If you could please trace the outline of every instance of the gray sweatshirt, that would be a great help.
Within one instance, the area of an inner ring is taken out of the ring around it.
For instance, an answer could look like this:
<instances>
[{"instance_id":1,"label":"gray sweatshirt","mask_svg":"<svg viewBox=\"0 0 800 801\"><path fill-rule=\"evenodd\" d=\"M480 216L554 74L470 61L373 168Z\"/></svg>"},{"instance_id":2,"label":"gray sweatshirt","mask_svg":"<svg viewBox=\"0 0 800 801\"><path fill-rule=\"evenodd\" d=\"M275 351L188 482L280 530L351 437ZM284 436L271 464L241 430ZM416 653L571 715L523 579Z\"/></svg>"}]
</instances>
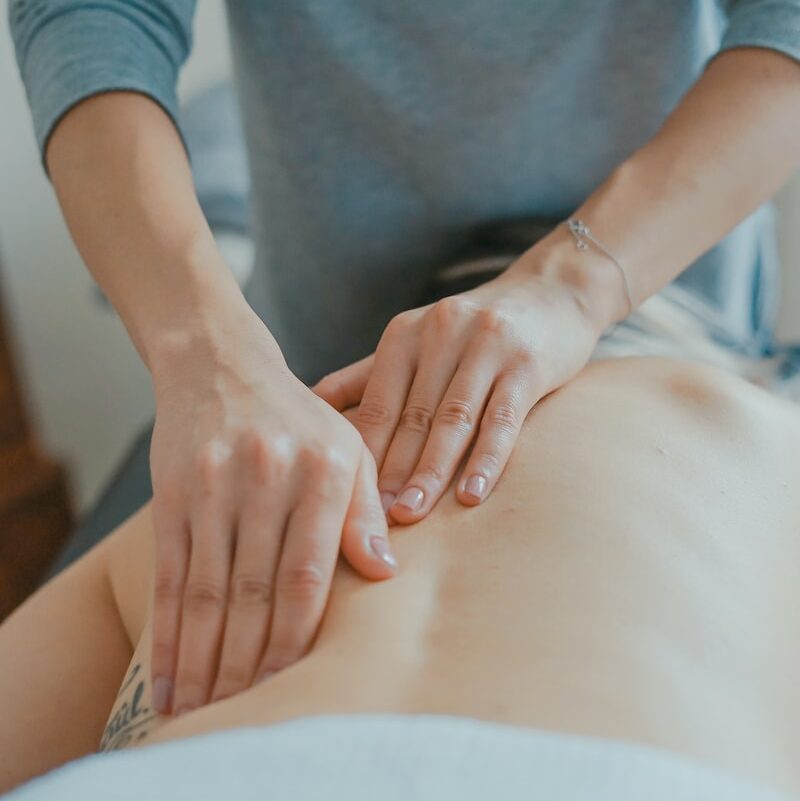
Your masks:
<instances>
[{"instance_id":1,"label":"gray sweatshirt","mask_svg":"<svg viewBox=\"0 0 800 801\"><path fill-rule=\"evenodd\" d=\"M252 231L256 242L257 278L250 300L280 341L291 367L308 380L370 352L391 315L418 303L432 271L460 255L475 227L491 221L536 216L564 218L624 159L651 136L719 49L760 45L800 59L800 0L438 0L228 0L228 17L252 180ZM192 0L11 0L10 15L20 69L28 91L36 135L42 149L57 120L73 105L91 94L117 89L136 90L153 98L177 121L175 86L178 72L191 47ZM701 292L722 312L733 338L755 351L769 346L775 311L777 264L770 210L764 207L741 225L677 279Z\"/></svg>"}]
</instances>

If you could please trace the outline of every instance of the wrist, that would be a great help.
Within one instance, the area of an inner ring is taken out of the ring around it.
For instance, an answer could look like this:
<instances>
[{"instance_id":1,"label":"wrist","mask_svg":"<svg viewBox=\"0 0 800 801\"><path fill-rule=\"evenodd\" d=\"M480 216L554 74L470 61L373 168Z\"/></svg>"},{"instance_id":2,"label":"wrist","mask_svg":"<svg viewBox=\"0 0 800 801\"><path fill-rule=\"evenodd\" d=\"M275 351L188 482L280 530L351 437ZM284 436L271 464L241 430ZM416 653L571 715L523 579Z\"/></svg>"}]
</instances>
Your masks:
<instances>
[{"instance_id":1,"label":"wrist","mask_svg":"<svg viewBox=\"0 0 800 801\"><path fill-rule=\"evenodd\" d=\"M611 325L625 318L629 312L626 287L617 267L605 254L592 248L578 251L573 237L565 225L559 225L555 230L523 254L510 269L530 277L556 284L562 287L595 331L598 337Z\"/></svg>"},{"instance_id":2,"label":"wrist","mask_svg":"<svg viewBox=\"0 0 800 801\"><path fill-rule=\"evenodd\" d=\"M235 373L239 364L247 368L262 370L272 363L285 369L285 361L278 345L267 328L247 303L242 294L227 297L218 295L207 298L205 303L194 309L194 314L178 318L169 325L163 326L150 339L146 360L152 376L157 395L165 388L176 383L185 383L198 375L208 375L222 370Z\"/></svg>"},{"instance_id":3,"label":"wrist","mask_svg":"<svg viewBox=\"0 0 800 801\"><path fill-rule=\"evenodd\" d=\"M156 382L193 362L221 357L229 343L249 337L258 340L260 345L280 356L280 350L269 332L248 304L231 271L209 235L190 245L183 252L157 261L163 266L151 270L147 280L143 281L135 298L130 298L124 317L136 345Z\"/></svg>"}]
</instances>

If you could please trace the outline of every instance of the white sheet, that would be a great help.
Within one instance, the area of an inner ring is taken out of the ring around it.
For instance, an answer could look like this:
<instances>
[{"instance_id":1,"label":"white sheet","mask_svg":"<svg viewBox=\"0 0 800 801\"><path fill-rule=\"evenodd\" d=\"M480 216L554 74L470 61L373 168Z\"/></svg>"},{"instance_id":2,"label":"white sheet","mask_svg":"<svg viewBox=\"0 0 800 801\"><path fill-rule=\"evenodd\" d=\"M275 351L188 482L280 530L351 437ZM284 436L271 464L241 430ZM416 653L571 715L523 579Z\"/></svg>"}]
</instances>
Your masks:
<instances>
[{"instance_id":1,"label":"white sheet","mask_svg":"<svg viewBox=\"0 0 800 801\"><path fill-rule=\"evenodd\" d=\"M690 760L632 744L555 734L455 717L359 715L304 718L278 725L221 732L162 745L86 758L23 786L8 796L8 801L50 801L54 799L89 801L203 801L208 798L241 801L320 801L331 799L350 801L489 801L493 799L541 799L545 801L788 801L788 797L756 786Z\"/></svg>"}]
</instances>

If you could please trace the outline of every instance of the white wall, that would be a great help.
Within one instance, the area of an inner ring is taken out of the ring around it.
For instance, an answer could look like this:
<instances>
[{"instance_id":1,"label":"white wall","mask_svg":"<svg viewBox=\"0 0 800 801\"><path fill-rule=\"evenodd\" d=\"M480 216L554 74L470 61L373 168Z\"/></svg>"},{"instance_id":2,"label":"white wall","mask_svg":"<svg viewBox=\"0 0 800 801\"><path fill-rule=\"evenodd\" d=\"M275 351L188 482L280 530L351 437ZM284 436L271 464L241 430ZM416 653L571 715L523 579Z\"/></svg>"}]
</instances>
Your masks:
<instances>
[{"instance_id":1,"label":"white wall","mask_svg":"<svg viewBox=\"0 0 800 801\"><path fill-rule=\"evenodd\" d=\"M149 377L117 317L98 303L92 281L70 241L52 191L40 167L29 116L7 28L7 0L0 0L0 257L4 298L36 431L48 450L69 464L76 502L83 509L91 502L132 439L153 413ZM219 0L201 0L195 26L196 46L179 84L182 97L208 85L230 71L223 5Z\"/></svg>"},{"instance_id":2,"label":"white wall","mask_svg":"<svg viewBox=\"0 0 800 801\"><path fill-rule=\"evenodd\" d=\"M90 503L131 440L153 413L149 378L117 317L97 303L92 283L70 241L50 187L40 169L22 86L18 77L7 29L7 0L0 0L0 215L0 252L3 264L2 283L34 425L49 451L66 460L71 468L76 498L82 509ZM229 72L229 57L222 3L218 0L201 0L195 27L196 47L179 85L182 96L208 85ZM795 297L794 313L785 312L781 331L800 339L800 179L785 194L783 230L784 259L789 269L787 296Z\"/></svg>"}]
</instances>

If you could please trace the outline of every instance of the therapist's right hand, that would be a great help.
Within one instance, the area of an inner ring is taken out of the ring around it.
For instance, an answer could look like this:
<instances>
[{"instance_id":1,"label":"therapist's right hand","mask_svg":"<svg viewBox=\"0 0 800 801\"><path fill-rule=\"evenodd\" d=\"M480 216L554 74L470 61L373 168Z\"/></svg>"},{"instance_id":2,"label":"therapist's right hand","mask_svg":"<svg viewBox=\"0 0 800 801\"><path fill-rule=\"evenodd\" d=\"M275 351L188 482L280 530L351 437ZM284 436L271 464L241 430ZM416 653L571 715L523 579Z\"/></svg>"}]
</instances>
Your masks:
<instances>
[{"instance_id":1,"label":"therapist's right hand","mask_svg":"<svg viewBox=\"0 0 800 801\"><path fill-rule=\"evenodd\" d=\"M298 660L309 650L324 611L340 547L352 567L369 580L391 578L398 568L389 545L386 521L378 493L375 464L354 426L292 375L263 323L253 314L229 327L212 342L176 334L154 376L156 420L151 450L155 567L152 669L154 707L159 712L180 714L243 690Z\"/></svg>"}]
</instances>

